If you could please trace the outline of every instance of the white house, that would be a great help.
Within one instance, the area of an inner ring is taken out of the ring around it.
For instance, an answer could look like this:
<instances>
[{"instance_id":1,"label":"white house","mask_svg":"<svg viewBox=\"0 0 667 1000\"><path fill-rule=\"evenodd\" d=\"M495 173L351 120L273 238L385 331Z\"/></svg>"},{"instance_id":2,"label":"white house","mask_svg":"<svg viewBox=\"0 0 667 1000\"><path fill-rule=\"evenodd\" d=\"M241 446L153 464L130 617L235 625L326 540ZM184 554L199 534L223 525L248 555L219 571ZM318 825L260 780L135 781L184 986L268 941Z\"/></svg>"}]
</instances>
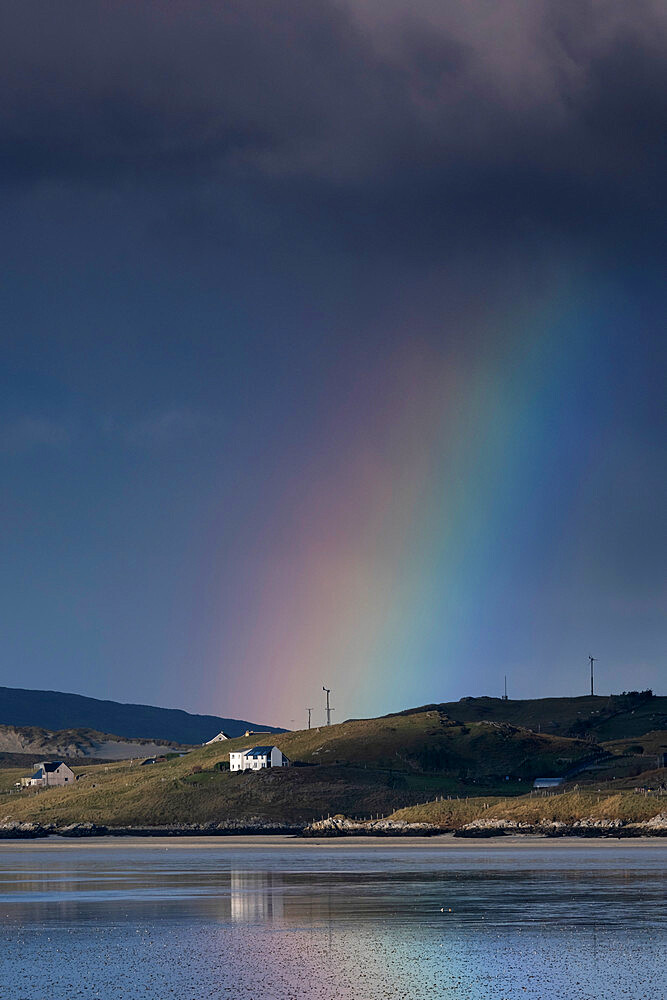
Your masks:
<instances>
[{"instance_id":1,"label":"white house","mask_svg":"<svg viewBox=\"0 0 667 1000\"><path fill-rule=\"evenodd\" d=\"M75 778L73 771L63 762L55 761L53 762L42 762L35 765L35 772L31 777L23 780L27 785L41 787L60 786L64 786L68 784L74 784Z\"/></svg>"},{"instance_id":2,"label":"white house","mask_svg":"<svg viewBox=\"0 0 667 1000\"><path fill-rule=\"evenodd\" d=\"M213 744L217 742L228 740L230 737L223 731L220 732L210 740L205 742L203 745L205 746Z\"/></svg>"},{"instance_id":3,"label":"white house","mask_svg":"<svg viewBox=\"0 0 667 1000\"><path fill-rule=\"evenodd\" d=\"M288 767L290 763L288 759L277 746L258 746L248 750L244 750L236 752L230 752L230 771L258 770L273 767Z\"/></svg>"}]
</instances>

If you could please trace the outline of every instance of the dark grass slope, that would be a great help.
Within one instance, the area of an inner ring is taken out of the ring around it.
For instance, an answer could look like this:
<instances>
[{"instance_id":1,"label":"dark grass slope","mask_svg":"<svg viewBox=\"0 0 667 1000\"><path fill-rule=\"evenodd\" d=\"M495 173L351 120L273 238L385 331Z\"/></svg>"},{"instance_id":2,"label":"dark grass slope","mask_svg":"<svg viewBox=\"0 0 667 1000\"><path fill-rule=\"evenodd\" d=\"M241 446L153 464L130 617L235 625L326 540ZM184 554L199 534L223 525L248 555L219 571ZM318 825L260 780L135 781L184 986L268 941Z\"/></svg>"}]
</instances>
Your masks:
<instances>
[{"instance_id":1,"label":"dark grass slope","mask_svg":"<svg viewBox=\"0 0 667 1000\"><path fill-rule=\"evenodd\" d=\"M125 704L66 693L0 687L0 724L16 726L36 726L54 730L87 728L128 738L153 738L185 744L201 744L223 730L231 736L240 736L248 729L266 732L283 732L284 730L243 720L192 714L179 710L132 704Z\"/></svg>"},{"instance_id":2,"label":"dark grass slope","mask_svg":"<svg viewBox=\"0 0 667 1000\"><path fill-rule=\"evenodd\" d=\"M459 701L429 705L395 713L399 716L437 710L456 720L467 723L486 721L509 724L553 735L589 738L599 742L638 737L652 731L667 729L667 697L654 695L650 692L631 692L626 694L603 696L588 696L505 701L499 698L484 697L464 698Z\"/></svg>"}]
</instances>

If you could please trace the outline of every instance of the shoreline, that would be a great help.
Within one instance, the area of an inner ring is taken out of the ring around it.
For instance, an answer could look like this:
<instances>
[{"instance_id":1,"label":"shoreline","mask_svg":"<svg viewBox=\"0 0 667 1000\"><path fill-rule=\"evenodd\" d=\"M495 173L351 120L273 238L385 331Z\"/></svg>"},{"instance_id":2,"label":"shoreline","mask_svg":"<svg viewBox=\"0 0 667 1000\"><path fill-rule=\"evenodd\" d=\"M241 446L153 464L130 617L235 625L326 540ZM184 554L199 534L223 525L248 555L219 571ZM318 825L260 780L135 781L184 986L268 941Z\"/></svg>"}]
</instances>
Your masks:
<instances>
[{"instance_id":1,"label":"shoreline","mask_svg":"<svg viewBox=\"0 0 667 1000\"><path fill-rule=\"evenodd\" d=\"M393 838L381 838L372 836L308 838L286 834L239 834L224 836L195 836L183 835L177 838L157 834L153 836L127 836L103 835L86 838L67 838L55 835L35 839L9 838L0 841L0 852L5 846L20 850L44 849L49 850L137 848L186 849L200 848L209 850L215 848L230 850L247 849L282 849L317 851L323 849L344 850L348 849L425 851L450 850L533 848L553 850L590 847L603 847L611 850L621 846L634 848L656 847L663 840L667 846L667 839L653 836L641 836L622 838L605 836L591 837L566 836L553 838L538 834L517 834L491 839L456 838L453 833L443 833L426 838L418 836L405 836Z\"/></svg>"},{"instance_id":2,"label":"shoreline","mask_svg":"<svg viewBox=\"0 0 667 1000\"><path fill-rule=\"evenodd\" d=\"M484 848L491 850L515 847L543 847L551 850L575 846L602 845L610 849L621 845L654 846L667 840L664 834L634 833L630 835L603 830L581 834L564 834L556 836L538 832L509 832L499 836L459 836L456 831L435 832L429 835L405 833L393 836L365 834L330 836L302 836L300 832L237 832L215 833L210 831L173 833L155 829L155 832L107 831L84 836L45 832L32 836L0 837L0 851L5 846L29 849L39 848L56 849L138 847L184 848L265 849L283 848L313 850L324 848L341 849L419 849L423 850Z\"/></svg>"}]
</instances>

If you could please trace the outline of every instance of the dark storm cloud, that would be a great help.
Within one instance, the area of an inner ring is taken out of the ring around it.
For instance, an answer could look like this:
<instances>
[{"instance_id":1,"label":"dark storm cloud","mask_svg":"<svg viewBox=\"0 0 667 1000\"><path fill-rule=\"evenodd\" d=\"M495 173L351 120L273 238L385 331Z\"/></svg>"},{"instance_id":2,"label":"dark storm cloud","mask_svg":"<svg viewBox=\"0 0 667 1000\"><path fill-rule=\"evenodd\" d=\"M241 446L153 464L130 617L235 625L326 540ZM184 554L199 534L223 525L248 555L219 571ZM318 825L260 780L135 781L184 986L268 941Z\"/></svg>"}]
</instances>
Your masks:
<instances>
[{"instance_id":1,"label":"dark storm cloud","mask_svg":"<svg viewBox=\"0 0 667 1000\"><path fill-rule=\"evenodd\" d=\"M0 175L6 184L53 180L73 186L130 183L157 190L165 214L178 214L177 201L195 192L212 227L235 192L243 192L254 213L301 214L311 225L373 233L382 240L407 233L427 246L470 224L469 238L490 227L526 235L534 227L587 235L622 229L641 231L663 219L659 189L665 154L667 7L653 0L592 2L561 0L501 0L461 5L362 0L358 4L258 2L116 3L61 3L37 9L31 4L5 5L0 85Z\"/></svg>"}]
</instances>

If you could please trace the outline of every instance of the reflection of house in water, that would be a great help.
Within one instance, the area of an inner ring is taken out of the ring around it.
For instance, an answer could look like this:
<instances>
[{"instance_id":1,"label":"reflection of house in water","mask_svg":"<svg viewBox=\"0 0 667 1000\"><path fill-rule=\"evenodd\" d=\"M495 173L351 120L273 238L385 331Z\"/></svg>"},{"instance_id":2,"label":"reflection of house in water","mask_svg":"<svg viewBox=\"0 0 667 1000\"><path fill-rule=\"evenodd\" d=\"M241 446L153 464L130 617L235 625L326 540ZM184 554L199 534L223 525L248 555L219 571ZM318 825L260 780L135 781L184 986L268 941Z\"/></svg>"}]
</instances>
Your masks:
<instances>
[{"instance_id":1,"label":"reflection of house in water","mask_svg":"<svg viewBox=\"0 0 667 1000\"><path fill-rule=\"evenodd\" d=\"M268 871L254 872L231 870L231 918L233 922L245 922L249 923L269 921L284 918L283 876L281 872L272 872Z\"/></svg>"},{"instance_id":2,"label":"reflection of house in water","mask_svg":"<svg viewBox=\"0 0 667 1000\"><path fill-rule=\"evenodd\" d=\"M230 873L230 914L232 923L263 923L280 922L304 925L326 925L338 914L345 914L350 906L345 875L319 873L316 878L312 872L291 872L264 870L255 871L232 869Z\"/></svg>"}]
</instances>

